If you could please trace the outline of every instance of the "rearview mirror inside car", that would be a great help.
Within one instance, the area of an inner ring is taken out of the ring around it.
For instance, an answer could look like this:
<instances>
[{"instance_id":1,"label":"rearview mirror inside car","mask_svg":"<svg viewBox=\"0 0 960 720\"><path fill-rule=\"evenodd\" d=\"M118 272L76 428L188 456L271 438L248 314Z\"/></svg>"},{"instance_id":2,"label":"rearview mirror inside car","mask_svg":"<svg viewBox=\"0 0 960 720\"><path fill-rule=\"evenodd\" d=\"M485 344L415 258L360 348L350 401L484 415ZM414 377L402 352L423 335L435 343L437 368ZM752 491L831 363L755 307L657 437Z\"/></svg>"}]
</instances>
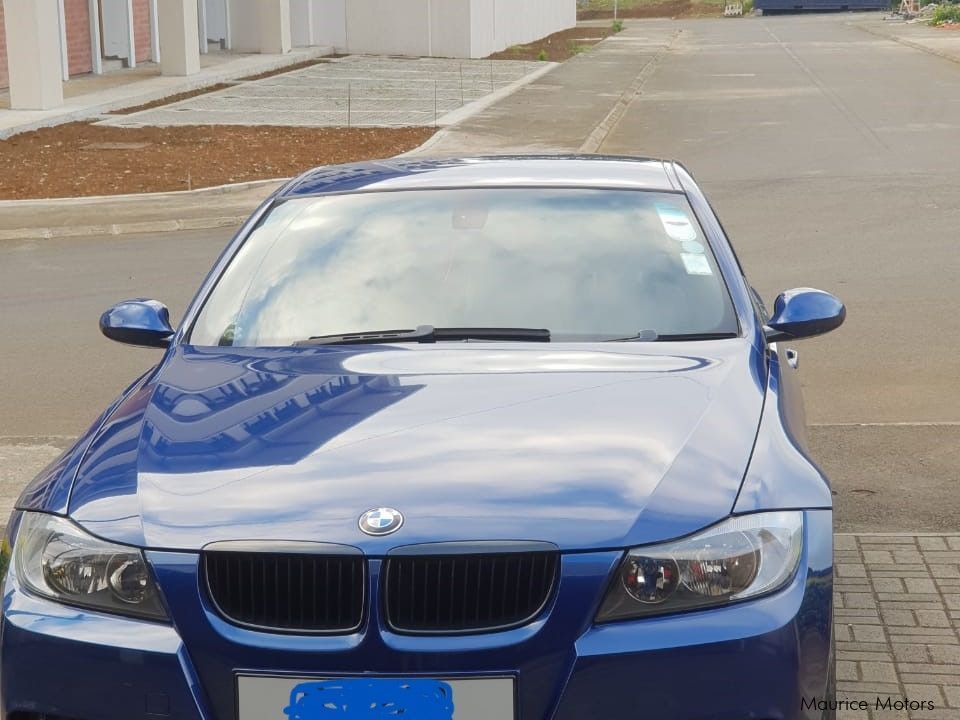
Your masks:
<instances>
[{"instance_id":1,"label":"rearview mirror inside car","mask_svg":"<svg viewBox=\"0 0 960 720\"><path fill-rule=\"evenodd\" d=\"M773 314L764 328L767 341L772 342L805 338L820 335L834 330L844 322L846 312L844 304L832 294L819 290L808 288L799 288L782 292L775 300Z\"/></svg>"}]
</instances>

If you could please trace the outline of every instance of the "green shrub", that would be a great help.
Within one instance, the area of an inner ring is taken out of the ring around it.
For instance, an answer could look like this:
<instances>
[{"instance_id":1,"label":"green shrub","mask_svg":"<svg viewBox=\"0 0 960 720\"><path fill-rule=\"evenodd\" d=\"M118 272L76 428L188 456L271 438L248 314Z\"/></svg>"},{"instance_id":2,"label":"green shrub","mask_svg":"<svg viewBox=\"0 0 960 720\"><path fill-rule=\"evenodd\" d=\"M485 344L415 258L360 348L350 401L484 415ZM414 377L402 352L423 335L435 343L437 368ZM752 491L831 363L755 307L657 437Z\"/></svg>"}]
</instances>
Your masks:
<instances>
[{"instance_id":1,"label":"green shrub","mask_svg":"<svg viewBox=\"0 0 960 720\"><path fill-rule=\"evenodd\" d=\"M752 12L754 8L754 0L744 0L743 5L743 14L746 15Z\"/></svg>"},{"instance_id":2,"label":"green shrub","mask_svg":"<svg viewBox=\"0 0 960 720\"><path fill-rule=\"evenodd\" d=\"M542 48L539 52L537 57L539 61L546 61L548 58L546 51Z\"/></svg>"},{"instance_id":3,"label":"green shrub","mask_svg":"<svg viewBox=\"0 0 960 720\"><path fill-rule=\"evenodd\" d=\"M623 21L619 19L615 19L612 24L612 29L613 33L618 33L622 31L623 27Z\"/></svg>"},{"instance_id":4,"label":"green shrub","mask_svg":"<svg viewBox=\"0 0 960 720\"><path fill-rule=\"evenodd\" d=\"M941 25L947 23L960 23L960 5L952 4L950 5L941 5L935 10L931 20L931 25Z\"/></svg>"}]
</instances>

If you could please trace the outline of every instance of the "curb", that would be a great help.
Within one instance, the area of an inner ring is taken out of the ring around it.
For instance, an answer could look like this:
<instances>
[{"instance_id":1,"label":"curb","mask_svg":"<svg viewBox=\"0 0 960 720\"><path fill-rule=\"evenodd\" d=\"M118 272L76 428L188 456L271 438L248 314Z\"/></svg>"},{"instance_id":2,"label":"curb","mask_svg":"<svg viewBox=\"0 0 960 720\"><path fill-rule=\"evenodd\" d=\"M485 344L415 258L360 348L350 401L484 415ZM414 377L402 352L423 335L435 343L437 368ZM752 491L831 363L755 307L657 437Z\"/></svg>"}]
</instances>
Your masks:
<instances>
[{"instance_id":1,"label":"curb","mask_svg":"<svg viewBox=\"0 0 960 720\"><path fill-rule=\"evenodd\" d=\"M541 62L543 66L519 79L481 98L449 112L438 119L437 126L442 128L453 126L479 113L516 92L523 87L537 80L562 64L557 62Z\"/></svg>"},{"instance_id":2,"label":"curb","mask_svg":"<svg viewBox=\"0 0 960 720\"><path fill-rule=\"evenodd\" d=\"M895 34L886 32L877 28L872 28L867 25L854 22L848 23L848 25L859 29L869 34L892 41L897 43L947 60L956 63L960 63L960 55L947 53L917 42L903 38Z\"/></svg>"},{"instance_id":3,"label":"curb","mask_svg":"<svg viewBox=\"0 0 960 720\"><path fill-rule=\"evenodd\" d=\"M440 128L434 134L420 145L412 149L393 157L401 158L417 156L423 154L429 154L430 149L441 141L449 134L449 130L451 126Z\"/></svg>"},{"instance_id":4,"label":"curb","mask_svg":"<svg viewBox=\"0 0 960 720\"><path fill-rule=\"evenodd\" d=\"M224 227L239 226L250 214L242 215L184 220L150 221L104 225L83 225L48 228L29 228L14 230L0 230L0 241L48 239L113 235L209 229Z\"/></svg>"},{"instance_id":5,"label":"curb","mask_svg":"<svg viewBox=\"0 0 960 720\"><path fill-rule=\"evenodd\" d=\"M240 190L255 189L259 187L286 182L290 178L272 178L266 179L231 183L188 190L163 191L152 193L134 193L55 198L43 198L12 200L0 200L0 212L18 207L27 207L32 205L40 207L53 204L60 206L67 204L85 205L104 204L108 202L140 201L155 198L175 199L188 197L195 198L204 194L230 194Z\"/></svg>"},{"instance_id":6,"label":"curb","mask_svg":"<svg viewBox=\"0 0 960 720\"><path fill-rule=\"evenodd\" d=\"M246 182L182 191L52 199L0 200L0 214L12 227L0 228L0 241L59 238L207 229L241 224L258 204L288 179L282 178ZM65 214L69 217L62 223L38 227L8 219L18 214L27 218ZM117 222L103 223L97 220L110 215L117 217Z\"/></svg>"}]
</instances>

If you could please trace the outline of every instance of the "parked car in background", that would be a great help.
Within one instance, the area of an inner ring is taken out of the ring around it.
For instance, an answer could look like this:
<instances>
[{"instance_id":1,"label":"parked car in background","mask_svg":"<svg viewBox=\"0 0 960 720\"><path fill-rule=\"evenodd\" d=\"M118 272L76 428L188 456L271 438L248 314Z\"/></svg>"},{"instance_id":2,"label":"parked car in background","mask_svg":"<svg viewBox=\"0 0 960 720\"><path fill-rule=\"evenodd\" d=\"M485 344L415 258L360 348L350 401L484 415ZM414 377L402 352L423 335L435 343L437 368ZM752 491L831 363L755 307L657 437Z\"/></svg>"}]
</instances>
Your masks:
<instances>
[{"instance_id":1,"label":"parked car in background","mask_svg":"<svg viewBox=\"0 0 960 720\"><path fill-rule=\"evenodd\" d=\"M761 14L770 14L794 12L802 10L818 11L837 10L849 11L862 10L885 10L890 7L890 3L883 0L754 0L754 8Z\"/></svg>"}]
</instances>

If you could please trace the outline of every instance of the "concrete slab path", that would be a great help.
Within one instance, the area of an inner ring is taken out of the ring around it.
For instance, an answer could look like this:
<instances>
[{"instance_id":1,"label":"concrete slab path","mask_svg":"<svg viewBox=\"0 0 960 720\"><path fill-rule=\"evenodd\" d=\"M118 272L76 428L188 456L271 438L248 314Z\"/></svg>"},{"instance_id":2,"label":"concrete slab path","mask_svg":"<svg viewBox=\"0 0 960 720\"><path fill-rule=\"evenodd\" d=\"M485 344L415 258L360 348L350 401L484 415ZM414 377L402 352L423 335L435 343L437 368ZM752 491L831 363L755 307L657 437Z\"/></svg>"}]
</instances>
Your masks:
<instances>
[{"instance_id":1,"label":"concrete slab path","mask_svg":"<svg viewBox=\"0 0 960 720\"><path fill-rule=\"evenodd\" d=\"M159 232L239 226L255 208L286 180L277 179L234 184L188 191L108 196L35 200L0 200L0 241L63 237L85 237Z\"/></svg>"},{"instance_id":2,"label":"concrete slab path","mask_svg":"<svg viewBox=\"0 0 960 720\"><path fill-rule=\"evenodd\" d=\"M482 153L589 151L594 148L585 147L594 132L603 129L619 106L638 91L638 87L684 30L684 25L667 20L645 22L600 43L591 50L569 60L547 75L528 84L508 97L465 121L445 130L443 136L423 150L424 154L439 155Z\"/></svg>"}]
</instances>

